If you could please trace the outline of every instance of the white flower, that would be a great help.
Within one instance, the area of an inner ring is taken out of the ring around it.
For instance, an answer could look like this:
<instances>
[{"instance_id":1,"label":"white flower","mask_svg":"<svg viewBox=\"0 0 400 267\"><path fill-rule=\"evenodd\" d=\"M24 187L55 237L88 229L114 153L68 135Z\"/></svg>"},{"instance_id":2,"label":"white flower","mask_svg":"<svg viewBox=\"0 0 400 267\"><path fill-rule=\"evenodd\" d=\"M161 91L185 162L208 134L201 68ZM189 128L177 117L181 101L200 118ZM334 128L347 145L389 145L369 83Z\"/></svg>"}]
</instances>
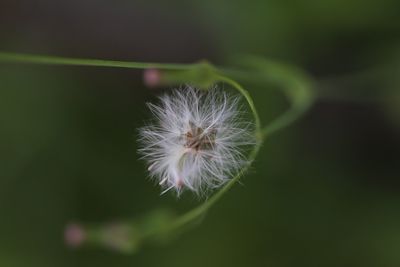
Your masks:
<instances>
[{"instance_id":1,"label":"white flower","mask_svg":"<svg viewBox=\"0 0 400 267\"><path fill-rule=\"evenodd\" d=\"M164 189L163 193L173 189L179 194L185 189L191 190L200 195L220 186L226 182L240 170L246 162L245 152L247 146L254 143L254 137L252 123L243 118L244 113L241 111L239 103L240 97L232 97L223 91L216 88L205 91L196 89L192 87L186 87L160 97L160 105L148 104L148 105L155 118L151 124L140 129L140 153L149 165L148 169L151 175Z\"/></svg>"}]
</instances>

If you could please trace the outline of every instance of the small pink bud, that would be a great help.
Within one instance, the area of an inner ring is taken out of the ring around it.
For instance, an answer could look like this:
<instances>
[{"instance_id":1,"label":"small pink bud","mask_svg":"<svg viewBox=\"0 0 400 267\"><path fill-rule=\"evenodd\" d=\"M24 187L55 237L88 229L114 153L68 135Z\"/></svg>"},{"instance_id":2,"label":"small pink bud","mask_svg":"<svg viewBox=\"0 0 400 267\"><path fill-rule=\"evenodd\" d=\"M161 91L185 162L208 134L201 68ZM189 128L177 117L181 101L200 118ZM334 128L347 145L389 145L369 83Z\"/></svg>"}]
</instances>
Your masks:
<instances>
[{"instance_id":1,"label":"small pink bud","mask_svg":"<svg viewBox=\"0 0 400 267\"><path fill-rule=\"evenodd\" d=\"M78 224L74 223L70 223L72 224L67 225L65 229L64 235L65 243L69 246L75 248L80 246L85 241L86 237L86 233L82 226Z\"/></svg>"},{"instance_id":2,"label":"small pink bud","mask_svg":"<svg viewBox=\"0 0 400 267\"><path fill-rule=\"evenodd\" d=\"M156 69L145 69L143 75L143 81L146 86L150 88L153 88L159 85L160 85L161 77L162 74L161 74L160 70Z\"/></svg>"}]
</instances>

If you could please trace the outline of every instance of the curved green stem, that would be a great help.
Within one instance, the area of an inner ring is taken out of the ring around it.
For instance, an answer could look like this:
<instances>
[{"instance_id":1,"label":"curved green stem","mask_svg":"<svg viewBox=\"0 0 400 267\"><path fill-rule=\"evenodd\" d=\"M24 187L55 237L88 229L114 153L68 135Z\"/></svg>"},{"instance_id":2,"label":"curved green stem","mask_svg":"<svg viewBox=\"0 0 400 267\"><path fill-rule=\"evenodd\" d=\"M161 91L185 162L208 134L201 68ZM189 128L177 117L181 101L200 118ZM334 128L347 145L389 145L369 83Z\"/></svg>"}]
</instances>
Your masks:
<instances>
[{"instance_id":1,"label":"curved green stem","mask_svg":"<svg viewBox=\"0 0 400 267\"><path fill-rule=\"evenodd\" d=\"M217 76L217 77L219 81L225 82L227 83L237 90L240 94L242 94L245 99L247 102L252 112L255 121L256 133L257 140L262 140L262 138L261 133L262 135L261 121L257 111L253 100L247 90L244 89L239 83L229 78L221 75Z\"/></svg>"},{"instance_id":2,"label":"curved green stem","mask_svg":"<svg viewBox=\"0 0 400 267\"><path fill-rule=\"evenodd\" d=\"M299 69L292 67L292 66L252 56L242 57L241 64L249 70L245 71L234 69L228 69L224 68L219 70L224 74L253 84L263 85L270 84L274 85L279 89L283 91L290 103L289 109L277 118L261 129L262 136L268 136L290 125L310 108L315 99L316 95L314 88L314 83L308 75Z\"/></svg>"},{"instance_id":3,"label":"curved green stem","mask_svg":"<svg viewBox=\"0 0 400 267\"><path fill-rule=\"evenodd\" d=\"M213 195L205 202L180 216L162 229L155 229L149 232L145 237L156 235L166 231L174 231L198 219L204 214L227 193L248 169L257 156L265 137L289 125L308 109L313 101L313 94L311 84L307 78L299 72L278 64L272 64L269 62L258 60L256 65L256 71L238 72L223 68L214 67L206 63L186 64L172 64L132 62L105 60L70 58L11 53L0 52L0 61L23 63L34 63L39 64L62 65L93 66L114 67L144 69L153 68L175 71L185 71L169 76L171 82L181 82L186 78L190 77L189 80L197 79L197 83L205 79L204 85L218 81L227 83L238 91L246 100L252 112L255 123L255 128L256 144L250 153L248 159L248 163L221 189ZM260 118L258 114L253 100L248 92L237 82L231 78L239 73L245 77L251 77L265 83L273 81L279 84L287 96L291 103L291 108L279 117L266 126L262 127Z\"/></svg>"}]
</instances>

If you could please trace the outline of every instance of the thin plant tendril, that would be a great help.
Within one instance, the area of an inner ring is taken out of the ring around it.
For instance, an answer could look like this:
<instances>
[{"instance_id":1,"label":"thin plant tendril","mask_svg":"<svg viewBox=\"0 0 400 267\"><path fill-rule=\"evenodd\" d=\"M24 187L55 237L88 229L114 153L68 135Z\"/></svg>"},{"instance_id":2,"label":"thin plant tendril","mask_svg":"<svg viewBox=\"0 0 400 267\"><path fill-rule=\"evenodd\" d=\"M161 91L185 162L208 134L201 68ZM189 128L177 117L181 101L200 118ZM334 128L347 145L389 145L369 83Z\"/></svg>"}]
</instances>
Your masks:
<instances>
[{"instance_id":1,"label":"thin plant tendril","mask_svg":"<svg viewBox=\"0 0 400 267\"><path fill-rule=\"evenodd\" d=\"M203 203L173 220L170 224L162 229L154 229L146 233L142 238L155 236L159 234L167 232L173 232L191 223L196 221L223 197L244 174L248 170L258 153L265 138L271 134L291 124L300 116L309 109L313 101L313 91L308 79L303 78L299 73L293 74L286 69L268 65L265 69L265 73L261 72L254 76L254 71L238 71L221 68L209 65L212 67L207 69L207 78L216 82L223 82L228 84L238 91L245 98L254 118L256 142L248 157L248 162L230 181ZM186 64L176 64L148 63L106 60L71 58L48 56L0 52L0 62L29 63L55 65L91 66L102 67L114 67L140 69L154 68L163 70L180 71L196 70L204 67L204 63ZM283 85L282 89L292 104L290 109L264 127L262 127L261 122L251 95L239 83L232 79L237 74L244 76L253 77L264 83L270 82L271 77ZM264 74L271 76L266 79Z\"/></svg>"}]
</instances>

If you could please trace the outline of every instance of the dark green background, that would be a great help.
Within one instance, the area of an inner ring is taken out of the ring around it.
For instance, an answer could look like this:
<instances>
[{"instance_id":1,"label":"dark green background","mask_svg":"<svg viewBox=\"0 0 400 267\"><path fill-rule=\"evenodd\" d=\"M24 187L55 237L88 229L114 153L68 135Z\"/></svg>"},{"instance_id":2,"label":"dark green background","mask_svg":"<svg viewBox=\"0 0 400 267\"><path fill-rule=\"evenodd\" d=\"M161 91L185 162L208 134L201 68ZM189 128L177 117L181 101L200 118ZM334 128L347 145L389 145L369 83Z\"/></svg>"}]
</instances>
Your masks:
<instances>
[{"instance_id":1,"label":"dark green background","mask_svg":"<svg viewBox=\"0 0 400 267\"><path fill-rule=\"evenodd\" d=\"M400 2L395 0L227 1L103 1L0 0L0 50L78 57L183 63L206 59L219 64L227 64L232 57L241 54L255 54L296 64L312 74L318 81L318 90L329 90L337 97L318 102L302 120L267 140L251 171L211 210L203 224L165 246L145 246L135 255L126 255L104 250L71 250L64 245L63 230L69 221L100 222L137 217L159 206L185 211L200 202L188 193L180 201L170 194L159 197L159 189L146 179L146 171L136 152L136 131L149 116L145 107L161 90L148 89L142 83L140 71L123 69L0 64L0 266L272 266L400 266L400 90L399 68L400 52ZM286 105L281 96L265 88L248 85L265 124L281 112Z\"/></svg>"}]
</instances>

